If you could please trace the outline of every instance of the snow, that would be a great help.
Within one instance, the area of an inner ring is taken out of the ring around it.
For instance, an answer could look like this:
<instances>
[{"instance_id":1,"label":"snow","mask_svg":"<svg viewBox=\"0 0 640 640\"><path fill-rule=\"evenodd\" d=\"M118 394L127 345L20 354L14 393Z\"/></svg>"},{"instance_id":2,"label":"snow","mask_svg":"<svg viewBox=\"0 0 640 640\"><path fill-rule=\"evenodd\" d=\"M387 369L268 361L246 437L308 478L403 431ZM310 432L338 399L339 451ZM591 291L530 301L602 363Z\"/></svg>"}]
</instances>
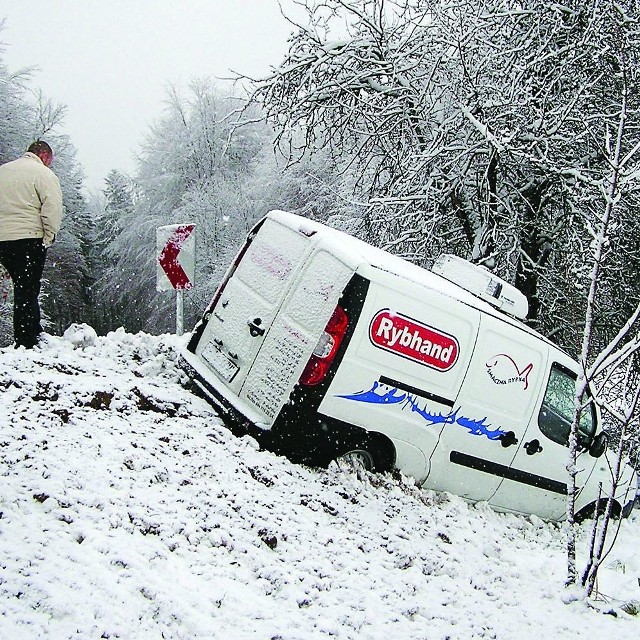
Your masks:
<instances>
[{"instance_id":1,"label":"snow","mask_svg":"<svg viewBox=\"0 0 640 640\"><path fill-rule=\"evenodd\" d=\"M528 304L522 294L507 283L494 276L492 280L503 282L503 291L509 295L498 305L493 297L488 303L484 293L479 297L470 292L480 285L478 268L455 256L449 257L460 266L464 263L469 271L465 273L459 270L446 275L427 270L396 255L380 249L344 232L294 214L279 210L273 210L268 213L268 217L290 228L309 236L316 235L321 239L321 245L328 253L337 257L346 265L366 275L366 265L400 276L403 280L438 291L449 297L462 301L491 315L497 314L496 307L515 316L510 322L528 333L539 336L536 332L515 318L526 317ZM447 265L446 271L451 272L451 265ZM470 273L476 275L470 280ZM503 319L508 316L500 314Z\"/></svg>"},{"instance_id":2,"label":"snow","mask_svg":"<svg viewBox=\"0 0 640 640\"><path fill-rule=\"evenodd\" d=\"M44 345L31 351L0 349L0 639L79 638L310 640L324 638L353 639L577 639L585 636L630 639L640 637L640 620L621 608L640 601L640 516L623 521L616 545L600 573L599 600L572 599L563 588L566 566L563 528L536 518L495 513L484 504L471 505L456 497L417 489L408 478L396 475L379 476L337 468L315 469L298 466L259 448L253 439L233 437L209 405L183 388L176 354L186 338L128 334L121 330L100 338L78 325L65 337L49 337ZM588 525L582 525L579 566L584 566Z\"/></svg>"}]
</instances>

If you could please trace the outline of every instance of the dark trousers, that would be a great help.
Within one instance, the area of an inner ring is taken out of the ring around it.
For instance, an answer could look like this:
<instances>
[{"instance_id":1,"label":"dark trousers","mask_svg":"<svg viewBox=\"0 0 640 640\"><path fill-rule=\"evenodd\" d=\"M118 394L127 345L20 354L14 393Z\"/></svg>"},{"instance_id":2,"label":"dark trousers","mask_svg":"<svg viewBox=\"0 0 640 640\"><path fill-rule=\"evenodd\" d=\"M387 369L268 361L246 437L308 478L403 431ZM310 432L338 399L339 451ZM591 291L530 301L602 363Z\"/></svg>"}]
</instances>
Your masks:
<instances>
[{"instance_id":1,"label":"dark trousers","mask_svg":"<svg viewBox=\"0 0 640 640\"><path fill-rule=\"evenodd\" d=\"M14 339L16 345L31 348L37 343L39 334L42 332L39 299L41 280L47 251L43 244L42 239L22 239L10 241L0 241L0 261L12 278L14 290L14 313L13 317Z\"/></svg>"}]
</instances>

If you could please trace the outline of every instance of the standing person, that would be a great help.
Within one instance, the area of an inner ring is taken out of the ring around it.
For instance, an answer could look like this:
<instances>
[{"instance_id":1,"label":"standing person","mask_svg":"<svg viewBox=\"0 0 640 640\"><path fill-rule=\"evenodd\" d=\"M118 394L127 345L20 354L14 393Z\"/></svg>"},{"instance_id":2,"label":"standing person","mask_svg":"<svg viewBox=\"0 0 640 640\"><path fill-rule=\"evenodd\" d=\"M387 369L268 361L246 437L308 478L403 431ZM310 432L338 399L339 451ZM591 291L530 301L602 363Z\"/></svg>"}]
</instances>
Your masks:
<instances>
[{"instance_id":1,"label":"standing person","mask_svg":"<svg viewBox=\"0 0 640 640\"><path fill-rule=\"evenodd\" d=\"M50 168L53 158L52 148L45 141L36 141L30 145L26 153L18 159L0 166L0 261L12 278L14 290L13 326L15 347L34 348L41 333L39 296L47 249L53 242L60 227L62 216L62 195L59 180Z\"/></svg>"}]
</instances>

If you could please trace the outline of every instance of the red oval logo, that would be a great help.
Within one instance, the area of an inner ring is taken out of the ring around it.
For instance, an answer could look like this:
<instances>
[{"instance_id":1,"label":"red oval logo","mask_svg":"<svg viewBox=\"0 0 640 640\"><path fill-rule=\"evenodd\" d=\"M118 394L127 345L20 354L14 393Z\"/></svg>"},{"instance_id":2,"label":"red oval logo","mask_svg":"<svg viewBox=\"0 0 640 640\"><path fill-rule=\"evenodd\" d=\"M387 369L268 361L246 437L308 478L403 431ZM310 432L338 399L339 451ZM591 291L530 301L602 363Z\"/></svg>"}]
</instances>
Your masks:
<instances>
[{"instance_id":1,"label":"red oval logo","mask_svg":"<svg viewBox=\"0 0 640 640\"><path fill-rule=\"evenodd\" d=\"M388 309L382 309L374 317L370 325L370 340L377 347L396 354L429 367L442 371L447 371L453 367L459 357L459 346L457 338Z\"/></svg>"}]
</instances>

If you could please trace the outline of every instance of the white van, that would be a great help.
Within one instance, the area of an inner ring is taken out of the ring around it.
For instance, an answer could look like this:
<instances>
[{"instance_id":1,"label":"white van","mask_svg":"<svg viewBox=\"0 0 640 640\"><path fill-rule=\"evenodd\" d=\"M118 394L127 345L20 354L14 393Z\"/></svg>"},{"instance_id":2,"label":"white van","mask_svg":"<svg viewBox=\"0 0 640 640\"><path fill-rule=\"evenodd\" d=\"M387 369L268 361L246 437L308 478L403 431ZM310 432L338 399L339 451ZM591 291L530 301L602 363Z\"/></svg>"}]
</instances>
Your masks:
<instances>
[{"instance_id":1,"label":"white van","mask_svg":"<svg viewBox=\"0 0 640 640\"><path fill-rule=\"evenodd\" d=\"M341 456L357 456L366 467L380 472L398 468L425 488L448 491L474 501L487 501L493 508L562 520L566 511L568 441L577 364L561 350L512 316L527 317L527 300L515 288L485 270L453 256L443 256L429 272L322 224L282 211L271 211L251 232L190 338L182 363L197 388L220 412L229 424L255 436L263 446L299 462L323 466ZM598 408L592 401L583 413L580 435L577 511L584 516L596 506L601 482L605 493L611 485L611 473ZM615 511L627 516L632 508L637 480L633 468L626 466L616 497Z\"/></svg>"}]
</instances>

